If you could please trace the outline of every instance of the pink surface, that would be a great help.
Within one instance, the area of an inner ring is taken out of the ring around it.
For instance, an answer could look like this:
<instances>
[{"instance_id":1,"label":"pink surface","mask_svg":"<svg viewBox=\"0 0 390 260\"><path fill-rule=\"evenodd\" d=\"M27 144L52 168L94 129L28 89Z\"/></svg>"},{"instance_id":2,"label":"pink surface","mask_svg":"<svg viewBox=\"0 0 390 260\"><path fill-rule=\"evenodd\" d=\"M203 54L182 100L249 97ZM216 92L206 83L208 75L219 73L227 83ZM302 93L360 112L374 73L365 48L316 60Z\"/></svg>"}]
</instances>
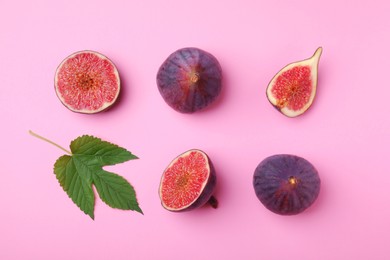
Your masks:
<instances>
[{"instance_id":1,"label":"pink surface","mask_svg":"<svg viewBox=\"0 0 390 260\"><path fill-rule=\"evenodd\" d=\"M390 259L390 192L389 157L390 137L389 103L390 89L388 79L390 64L389 51L390 6L387 1L220 1L115 1L37 1L1 1L0 6L1 57L0 62L1 159L0 204L0 259ZM63 151L28 135L29 128L67 147L72 139L83 134L91 134L125 147L141 158L109 168L120 174L134 184L144 214L111 209L97 198L94 222L80 211L61 189L52 171L53 164ZM164 103L156 87L155 76L160 65L171 52L185 46L195 46L213 53L220 61L224 75L224 88L220 100L209 109L197 114L185 115L177 113ZM60 103L54 92L53 81L56 67L69 53L89 48L107 55L118 67L124 85L120 102L110 111L93 116L72 113ZM253 171L262 159L275 153L292 153L306 158L316 166L322 179L322 190L316 203L301 215L285 217L274 214L264 208L255 196L252 185ZM161 206L157 191L162 171L174 157L191 148L199 148L210 154L218 174L217 196L220 203L219 209L203 208L196 211L178 214L165 211ZM317 97L311 109L300 118L290 119L280 114L267 102L265 89L269 81L278 70L288 63L311 56L319 45L324 48L319 69L319 84Z\"/></svg>"}]
</instances>

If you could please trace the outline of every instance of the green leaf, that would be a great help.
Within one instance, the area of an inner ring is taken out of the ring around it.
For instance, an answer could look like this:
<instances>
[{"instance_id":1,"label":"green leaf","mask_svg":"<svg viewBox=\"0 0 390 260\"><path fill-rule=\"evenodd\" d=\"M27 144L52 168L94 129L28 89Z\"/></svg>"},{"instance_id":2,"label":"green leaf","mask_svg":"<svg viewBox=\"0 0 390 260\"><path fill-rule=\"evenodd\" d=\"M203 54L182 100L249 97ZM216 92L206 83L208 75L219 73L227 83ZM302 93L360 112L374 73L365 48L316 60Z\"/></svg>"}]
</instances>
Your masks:
<instances>
[{"instance_id":1,"label":"green leaf","mask_svg":"<svg viewBox=\"0 0 390 260\"><path fill-rule=\"evenodd\" d=\"M139 207L138 203L136 199L134 188L122 177L116 174L102 170L93 175L93 181L100 197L103 201L111 207L120 209L129 210L134 210L140 213L143 213Z\"/></svg>"},{"instance_id":2,"label":"green leaf","mask_svg":"<svg viewBox=\"0 0 390 260\"><path fill-rule=\"evenodd\" d=\"M70 145L71 150L73 155L77 154L82 155L82 159L85 159L87 163L92 164L96 164L100 166L109 165L113 165L125 162L132 159L139 159L134 155L125 149L113 144L92 136L84 135L73 140Z\"/></svg>"},{"instance_id":3,"label":"green leaf","mask_svg":"<svg viewBox=\"0 0 390 260\"><path fill-rule=\"evenodd\" d=\"M109 165L113 165L133 159L137 159L137 157L125 149L113 144L92 136L84 135L73 140L70 145L71 150L71 154L61 156L56 162L54 166L54 172L61 186L76 205L87 215L94 219L94 204L95 198L92 186L94 184L101 199L108 205L113 208L136 211L142 213L137 201L135 190L126 179L116 174L105 171L103 167ZM68 150L59 147L65 151Z\"/></svg>"},{"instance_id":4,"label":"green leaf","mask_svg":"<svg viewBox=\"0 0 390 260\"><path fill-rule=\"evenodd\" d=\"M54 171L58 180L60 184L64 190L73 201L84 213L88 215L94 220L94 194L91 185L92 184L91 179L87 179L79 175L83 173L77 170L72 157L67 155L63 155L56 162L54 166Z\"/></svg>"}]
</instances>

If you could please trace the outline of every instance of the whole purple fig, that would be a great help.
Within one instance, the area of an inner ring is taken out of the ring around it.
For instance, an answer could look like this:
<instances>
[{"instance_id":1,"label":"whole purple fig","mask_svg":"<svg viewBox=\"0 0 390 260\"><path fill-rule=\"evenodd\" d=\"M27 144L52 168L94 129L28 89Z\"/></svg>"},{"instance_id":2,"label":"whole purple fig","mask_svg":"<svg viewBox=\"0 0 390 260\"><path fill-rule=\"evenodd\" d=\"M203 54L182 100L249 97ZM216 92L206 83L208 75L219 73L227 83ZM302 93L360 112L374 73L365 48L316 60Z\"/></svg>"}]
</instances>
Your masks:
<instances>
[{"instance_id":1,"label":"whole purple fig","mask_svg":"<svg viewBox=\"0 0 390 260\"><path fill-rule=\"evenodd\" d=\"M221 86L222 72L220 64L214 56L207 52L197 48L184 48L176 51L169 56L163 63L159 69L157 75L157 85L160 93L167 104L177 111L183 113L192 113L205 108L214 102L221 92Z\"/></svg>"},{"instance_id":2,"label":"whole purple fig","mask_svg":"<svg viewBox=\"0 0 390 260\"><path fill-rule=\"evenodd\" d=\"M272 212L282 215L294 215L302 212L313 204L319 194L321 182L317 171L311 163L305 159L294 155L282 154L271 156L263 160L257 167L254 173L253 184L256 195L263 205Z\"/></svg>"}]
</instances>

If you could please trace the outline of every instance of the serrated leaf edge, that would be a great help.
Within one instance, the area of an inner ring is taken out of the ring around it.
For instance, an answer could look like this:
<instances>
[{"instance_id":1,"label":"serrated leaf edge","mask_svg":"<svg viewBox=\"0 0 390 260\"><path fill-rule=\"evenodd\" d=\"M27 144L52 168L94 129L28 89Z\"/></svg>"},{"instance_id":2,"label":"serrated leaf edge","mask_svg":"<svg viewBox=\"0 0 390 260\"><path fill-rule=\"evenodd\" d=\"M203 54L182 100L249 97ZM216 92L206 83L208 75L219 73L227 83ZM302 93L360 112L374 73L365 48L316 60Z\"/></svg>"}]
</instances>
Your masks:
<instances>
[{"instance_id":1,"label":"serrated leaf edge","mask_svg":"<svg viewBox=\"0 0 390 260\"><path fill-rule=\"evenodd\" d=\"M125 163L124 162L136 159L138 159L140 158L132 153L132 152L125 148L114 143L107 141L104 140L98 137L92 135L88 135L84 134L76 138L71 141L69 146L71 150L72 154L80 154L78 153L74 153L72 149L71 148L72 143L80 139L87 137L95 139L103 143L106 143L115 147L118 148L122 149L129 153L129 154L133 157L121 163Z\"/></svg>"},{"instance_id":2,"label":"serrated leaf edge","mask_svg":"<svg viewBox=\"0 0 390 260\"><path fill-rule=\"evenodd\" d=\"M85 214L91 217L92 220L94 220L94 211L95 207L94 206L96 198L92 187L93 182L91 182L91 187L93 194L93 203L92 210L90 213L90 214L81 208L73 199L69 194L65 188L61 183L57 176L57 174L55 171L56 165L58 161L65 156L70 157L70 161L71 160L73 159L71 155L62 155L56 160L54 164L53 171L54 175L56 175L57 182L58 182L60 186L66 194L71 201ZM80 178L79 174L78 177Z\"/></svg>"},{"instance_id":3,"label":"serrated leaf edge","mask_svg":"<svg viewBox=\"0 0 390 260\"><path fill-rule=\"evenodd\" d=\"M134 198L131 200L134 200L135 204L132 208L124 208L116 207L112 205L110 205L102 195L100 189L96 184L95 182L95 178L97 178L101 179L103 178L99 177L99 173L95 173L93 179L93 185L94 185L96 189L100 199L107 205L112 208L116 209L125 210L130 210L138 212L142 214L143 214L143 212L139 205L136 192L134 187L127 179L120 175L112 172L106 171L102 169L101 172L103 172L106 174L110 175L110 174L120 178L121 179L129 186L134 194ZM107 184L106 180L104 183ZM112 194L109 195L112 196ZM129 199L131 198L126 198Z\"/></svg>"}]
</instances>

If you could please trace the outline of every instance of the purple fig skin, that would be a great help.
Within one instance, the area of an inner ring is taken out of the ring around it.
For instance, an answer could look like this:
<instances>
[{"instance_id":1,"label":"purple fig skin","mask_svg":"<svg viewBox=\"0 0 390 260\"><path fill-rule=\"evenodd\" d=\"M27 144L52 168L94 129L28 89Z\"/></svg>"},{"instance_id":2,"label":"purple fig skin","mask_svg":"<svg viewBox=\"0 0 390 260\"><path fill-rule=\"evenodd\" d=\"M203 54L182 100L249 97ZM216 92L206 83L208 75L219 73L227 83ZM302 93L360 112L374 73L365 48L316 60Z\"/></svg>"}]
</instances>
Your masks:
<instances>
[{"instance_id":1,"label":"purple fig skin","mask_svg":"<svg viewBox=\"0 0 390 260\"><path fill-rule=\"evenodd\" d=\"M282 154L271 156L263 160L257 167L254 173L253 184L255 192L258 198L265 207L276 214L285 215L295 215L302 212L312 205L317 198L319 194L321 182L317 171L311 163L305 159L294 155Z\"/></svg>"},{"instance_id":2,"label":"purple fig skin","mask_svg":"<svg viewBox=\"0 0 390 260\"><path fill-rule=\"evenodd\" d=\"M211 54L198 48L190 47L177 50L168 57L159 68L157 75L157 85L160 93L167 104L177 111L183 113L192 113L204 109L214 102L221 92L222 70L220 65L216 58Z\"/></svg>"}]
</instances>

